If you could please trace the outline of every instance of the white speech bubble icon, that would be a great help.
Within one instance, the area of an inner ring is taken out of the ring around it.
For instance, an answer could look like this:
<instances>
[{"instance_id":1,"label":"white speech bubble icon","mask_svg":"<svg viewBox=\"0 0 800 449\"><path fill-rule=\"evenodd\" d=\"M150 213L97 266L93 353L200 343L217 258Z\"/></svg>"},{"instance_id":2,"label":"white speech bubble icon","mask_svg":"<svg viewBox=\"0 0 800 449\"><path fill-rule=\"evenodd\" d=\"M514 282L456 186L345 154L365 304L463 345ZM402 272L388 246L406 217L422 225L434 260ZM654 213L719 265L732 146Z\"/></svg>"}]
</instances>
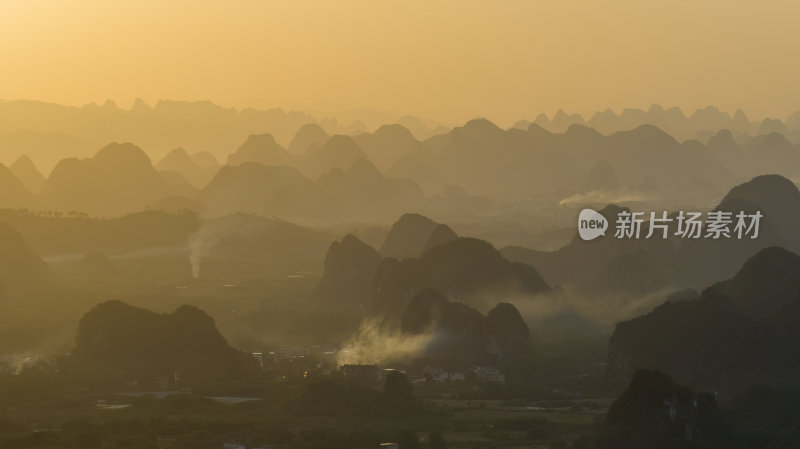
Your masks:
<instances>
[{"instance_id":1,"label":"white speech bubble icon","mask_svg":"<svg viewBox=\"0 0 800 449\"><path fill-rule=\"evenodd\" d=\"M580 213L578 219L578 230L580 238L585 241L592 240L604 235L608 227L608 220L600 213L592 209L583 209Z\"/></svg>"}]
</instances>

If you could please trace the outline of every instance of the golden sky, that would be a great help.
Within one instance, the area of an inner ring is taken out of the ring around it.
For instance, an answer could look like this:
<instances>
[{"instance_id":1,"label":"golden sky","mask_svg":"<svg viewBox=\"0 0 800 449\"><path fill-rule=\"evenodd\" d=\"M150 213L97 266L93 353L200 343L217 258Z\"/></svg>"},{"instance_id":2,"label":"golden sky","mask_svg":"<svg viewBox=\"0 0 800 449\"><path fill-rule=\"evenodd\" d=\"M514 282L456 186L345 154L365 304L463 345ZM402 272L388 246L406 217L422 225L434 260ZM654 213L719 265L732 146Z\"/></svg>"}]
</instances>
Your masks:
<instances>
[{"instance_id":1,"label":"golden sky","mask_svg":"<svg viewBox=\"0 0 800 449\"><path fill-rule=\"evenodd\" d=\"M150 103L162 98L185 100L208 99L223 105L338 110L369 108L403 114L410 113L453 123L481 115L504 123L562 109L586 114L604 108L645 107L654 102L690 110L712 104L731 112L741 106L752 118L783 117L800 107L800 1L679 0L669 1L618 0L554 1L526 0L488 1L278 0L139 0L135 1L55 0L0 0L0 99L35 99L76 105L113 99L127 108L137 96Z\"/></svg>"}]
</instances>

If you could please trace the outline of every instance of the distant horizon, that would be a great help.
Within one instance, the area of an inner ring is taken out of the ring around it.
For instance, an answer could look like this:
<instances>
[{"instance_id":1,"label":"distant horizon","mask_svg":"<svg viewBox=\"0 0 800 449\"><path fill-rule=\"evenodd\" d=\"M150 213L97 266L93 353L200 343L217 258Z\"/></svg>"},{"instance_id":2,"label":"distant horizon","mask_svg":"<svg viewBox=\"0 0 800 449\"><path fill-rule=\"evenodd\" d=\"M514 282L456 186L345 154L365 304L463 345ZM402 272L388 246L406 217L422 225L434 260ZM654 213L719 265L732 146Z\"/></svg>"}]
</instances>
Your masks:
<instances>
[{"instance_id":1,"label":"distant horizon","mask_svg":"<svg viewBox=\"0 0 800 449\"><path fill-rule=\"evenodd\" d=\"M81 103L69 103L33 98L0 98L0 102L29 102L55 105L78 109L94 105L100 108L110 102L119 110L129 112L133 109L136 102L140 100L150 108L154 108L160 102L191 103L209 103L223 109L233 109L239 112L250 109L260 111L281 110L287 113L298 112L313 116L316 120L338 119L342 116L374 114L378 117L392 117L396 120L406 117L413 117L434 126L457 127L476 119L486 119L503 128L509 128L521 121L533 122L541 115L552 121L560 112L572 117L575 113L588 122L595 115L610 111L619 117L626 111L642 111L646 113L654 106L659 106L665 111L678 109L685 118L689 119L698 111L713 109L732 118L736 112L742 111L750 122L762 122L766 120L779 120L785 124L788 119L800 112L800 106L783 115L774 115L754 116L742 107L731 109L725 109L713 104L709 104L701 107L684 107L677 105L667 105L660 103L651 103L645 106L607 107L586 112L560 108L553 111L541 111L529 116L523 116L507 120L478 113L459 120L448 121L441 118L427 116L410 112L402 112L362 107L357 107L338 109L308 106L291 107L286 105L228 104L210 99L186 99L170 98L146 99L140 95L129 101L119 101L111 97L98 101L89 101ZM342 124L348 124L362 119L356 118ZM385 120L383 124L394 123ZM377 127L366 125L373 130Z\"/></svg>"},{"instance_id":2,"label":"distant horizon","mask_svg":"<svg viewBox=\"0 0 800 449\"><path fill-rule=\"evenodd\" d=\"M631 0L559 2L506 2L501 6L491 2L448 0L434 3L412 0L401 4L347 0L340 2L265 2L238 0L227 3L143 0L136 3L47 0L43 2L0 2L0 60L0 98L39 98L63 104L102 103L107 96L127 105L138 95L150 101L156 98L208 98L217 103L239 107L277 105L293 109L358 109L398 111L450 123L481 115L501 124L560 108L585 115L591 111L667 102L691 111L711 103L724 110L744 109L753 117L784 116L800 107L800 94L795 85L800 76L800 28L795 25L800 3L774 0L766 4L715 0L657 5Z\"/></svg>"}]
</instances>

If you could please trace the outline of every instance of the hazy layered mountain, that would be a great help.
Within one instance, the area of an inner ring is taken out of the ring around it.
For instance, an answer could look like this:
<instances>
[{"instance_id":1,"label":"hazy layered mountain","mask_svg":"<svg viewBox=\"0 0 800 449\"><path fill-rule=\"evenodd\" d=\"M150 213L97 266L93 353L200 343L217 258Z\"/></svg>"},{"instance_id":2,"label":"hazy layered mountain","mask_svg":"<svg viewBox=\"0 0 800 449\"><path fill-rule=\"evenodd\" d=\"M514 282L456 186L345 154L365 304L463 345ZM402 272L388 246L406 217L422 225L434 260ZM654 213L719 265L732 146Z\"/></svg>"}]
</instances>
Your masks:
<instances>
[{"instance_id":1,"label":"hazy layered mountain","mask_svg":"<svg viewBox=\"0 0 800 449\"><path fill-rule=\"evenodd\" d=\"M449 182L462 186L475 193L493 196L511 196L511 190L517 190L516 195L524 195L535 188L529 182L537 177L529 172L531 161L530 140L525 132L518 130L504 131L486 119L475 119L461 127L453 129L446 137L441 148L436 150L431 163ZM524 190L520 191L522 178L527 180Z\"/></svg>"},{"instance_id":2,"label":"hazy layered mountain","mask_svg":"<svg viewBox=\"0 0 800 449\"><path fill-rule=\"evenodd\" d=\"M240 165L247 162L254 162L269 166L291 165L292 161L292 157L285 149L276 143L274 137L270 134L250 135L245 142L237 148L235 152L229 155L227 161L229 165Z\"/></svg>"},{"instance_id":3,"label":"hazy layered mountain","mask_svg":"<svg viewBox=\"0 0 800 449\"><path fill-rule=\"evenodd\" d=\"M403 211L419 207L423 201L422 189L412 180L389 178L383 176L369 160L363 159L358 159L346 170L336 168L320 176L317 184L329 195L339 200L340 204L347 208L347 216L357 219L372 220L392 217Z\"/></svg>"},{"instance_id":4,"label":"hazy layered mountain","mask_svg":"<svg viewBox=\"0 0 800 449\"><path fill-rule=\"evenodd\" d=\"M17 209L22 208L28 208L32 207L38 203L36 196L29 190L25 186L21 180L15 176L11 170L0 163L0 207Z\"/></svg>"},{"instance_id":5,"label":"hazy layered mountain","mask_svg":"<svg viewBox=\"0 0 800 449\"><path fill-rule=\"evenodd\" d=\"M334 135L329 139L320 147L310 146L306 152L301 155L298 163L301 170L304 174L312 179L316 179L321 175L335 168L345 169L353 165L354 162L360 159L369 159L367 156L351 137L343 135Z\"/></svg>"},{"instance_id":6,"label":"hazy layered mountain","mask_svg":"<svg viewBox=\"0 0 800 449\"><path fill-rule=\"evenodd\" d=\"M315 219L335 216L341 209L318 185L305 177L296 169L284 166L274 166L270 167L257 163L248 162L237 166L223 166L209 184L199 192L197 199L210 206L210 213L221 215L236 212L247 212L260 214L269 217L280 217L286 219Z\"/></svg>"},{"instance_id":7,"label":"hazy layered mountain","mask_svg":"<svg viewBox=\"0 0 800 449\"><path fill-rule=\"evenodd\" d=\"M377 251L354 236L348 233L340 242L332 242L325 258L323 275L316 288L316 294L325 300L340 303L362 303L371 300L376 271L381 259Z\"/></svg>"},{"instance_id":8,"label":"hazy layered mountain","mask_svg":"<svg viewBox=\"0 0 800 449\"><path fill-rule=\"evenodd\" d=\"M609 368L616 372L629 372L641 368L657 368L691 384L719 390L740 391L748 385L760 384L773 385L791 385L800 371L800 336L794 323L800 317L799 288L797 282L800 271L800 256L780 248L766 248L751 258L732 279L718 283L703 291L699 299L686 301L668 301L645 316L618 324L609 344Z\"/></svg>"},{"instance_id":9,"label":"hazy layered mountain","mask_svg":"<svg viewBox=\"0 0 800 449\"><path fill-rule=\"evenodd\" d=\"M385 171L392 167L399 158L406 155L419 155L427 151L426 147L416 139L408 129L398 124L384 125L371 134L366 133L357 135L353 137L355 141L365 152L369 157L381 171Z\"/></svg>"},{"instance_id":10,"label":"hazy layered mountain","mask_svg":"<svg viewBox=\"0 0 800 449\"><path fill-rule=\"evenodd\" d=\"M310 123L301 127L294 136L288 147L288 151L293 154L302 154L309 150L312 146L321 147L330 137L320 126L314 123Z\"/></svg>"},{"instance_id":11,"label":"hazy layered mountain","mask_svg":"<svg viewBox=\"0 0 800 449\"><path fill-rule=\"evenodd\" d=\"M22 155L12 164L8 167L11 171L23 184L27 189L34 193L40 192L46 183L46 179L36 167L31 159L26 155Z\"/></svg>"},{"instance_id":12,"label":"hazy layered mountain","mask_svg":"<svg viewBox=\"0 0 800 449\"><path fill-rule=\"evenodd\" d=\"M191 159L198 165L208 169L212 168L216 171L220 166L218 159L211 153L207 151L200 151L190 155Z\"/></svg>"},{"instance_id":13,"label":"hazy layered mountain","mask_svg":"<svg viewBox=\"0 0 800 449\"><path fill-rule=\"evenodd\" d=\"M722 187L758 174L772 172L791 177L798 176L797 157L800 152L780 134L768 134L749 139L742 149L723 134L712 138L708 146L694 140L679 141L655 126L647 124L606 135L580 124L572 124L561 134L550 133L533 123L526 130L515 128L504 130L485 120L478 119L454 129L445 135L430 139L424 143L432 153L427 163L450 182L460 185L475 194L498 198L557 197L568 203L599 203L613 201L615 197L606 196L605 201L585 194L597 190L620 190L619 198L634 197L639 201L656 200L667 197L683 197L695 202L699 197L709 199L723 192Z\"/></svg>"},{"instance_id":14,"label":"hazy layered mountain","mask_svg":"<svg viewBox=\"0 0 800 449\"><path fill-rule=\"evenodd\" d=\"M446 181L437 170L423 163L418 157L411 154L407 154L398 158L392 166L385 172L387 176L398 178L407 178L412 179L417 182L428 195L441 192L447 185Z\"/></svg>"},{"instance_id":15,"label":"hazy layered mountain","mask_svg":"<svg viewBox=\"0 0 800 449\"><path fill-rule=\"evenodd\" d=\"M783 388L777 388L763 385L751 388L729 401L724 410L729 418L735 422L737 434L752 447L792 447L800 444L800 438L795 431L797 422L800 417L800 391L794 386Z\"/></svg>"},{"instance_id":16,"label":"hazy layered mountain","mask_svg":"<svg viewBox=\"0 0 800 449\"><path fill-rule=\"evenodd\" d=\"M588 282L593 283L587 290L597 292L596 287L605 292L614 286L627 288L632 286L629 282L635 279L639 286L635 290L639 291L647 281L655 276L643 276L643 270L650 272L657 271L660 277L668 277L672 271L668 268L675 263L675 250L668 241L660 239L616 239L614 235L618 214L629 209L610 204L599 211L609 222L608 229L605 237L590 241L583 241L578 237L577 232L570 243L555 251L539 251L516 247L504 247L501 252L505 258L535 267L550 282L559 284ZM648 261L648 265L638 265L643 257ZM647 284L648 291L660 286Z\"/></svg>"},{"instance_id":17,"label":"hazy layered mountain","mask_svg":"<svg viewBox=\"0 0 800 449\"><path fill-rule=\"evenodd\" d=\"M51 170L59 160L68 157L90 157L102 143L107 141L98 142L90 139L82 139L70 134L69 126L65 126L63 132L51 131L46 130L34 131L40 123L35 120L36 112L29 119L30 126L15 129L9 124L16 120L17 116L8 121L9 116L5 115L1 120L4 124L4 129L0 131L0 155L7 161L12 161L24 155L30 155L41 164L40 168L46 173ZM4 103L7 108L8 103L0 100L0 114L2 114ZM6 114L15 114L7 110Z\"/></svg>"},{"instance_id":18,"label":"hazy layered mountain","mask_svg":"<svg viewBox=\"0 0 800 449\"><path fill-rule=\"evenodd\" d=\"M120 301L107 301L96 306L81 318L76 339L76 347L72 356L73 362L79 366L101 368L119 372L120 380L130 378L149 382L154 376L164 376L171 380L178 378L187 384L219 378L238 379L254 375L257 369L257 361L249 355L231 348L216 328L213 318L194 306L185 305L168 314L161 314L132 306Z\"/></svg>"},{"instance_id":19,"label":"hazy layered mountain","mask_svg":"<svg viewBox=\"0 0 800 449\"><path fill-rule=\"evenodd\" d=\"M665 272L654 258L663 256L663 253L655 254L645 249L632 253L618 254L600 270L595 279L588 282L581 289L589 295L627 295L635 297L641 297L667 286L672 279L669 279L669 272Z\"/></svg>"},{"instance_id":20,"label":"hazy layered mountain","mask_svg":"<svg viewBox=\"0 0 800 449\"><path fill-rule=\"evenodd\" d=\"M94 157L85 159L70 158L62 160L53 170L41 193L42 201L45 206L65 211L79 211L97 215L119 215L143 210L146 206L174 192L172 186L155 170L146 154L137 146L127 143L112 143L100 150Z\"/></svg>"},{"instance_id":21,"label":"hazy layered mountain","mask_svg":"<svg viewBox=\"0 0 800 449\"><path fill-rule=\"evenodd\" d=\"M81 261L81 267L88 279L95 281L106 281L117 272L117 269L107 254L99 251L90 251L85 254Z\"/></svg>"},{"instance_id":22,"label":"hazy layered mountain","mask_svg":"<svg viewBox=\"0 0 800 449\"><path fill-rule=\"evenodd\" d=\"M52 273L45 263L28 245L17 230L5 222L0 222L0 243L3 249L0 253L0 292L11 289L38 287L45 285L52 279Z\"/></svg>"},{"instance_id":23,"label":"hazy layered mountain","mask_svg":"<svg viewBox=\"0 0 800 449\"><path fill-rule=\"evenodd\" d=\"M667 375L657 370L643 370L635 373L627 389L614 401L598 428L575 443L575 447L585 449L689 448L698 447L723 449L724 448L739 447L728 422L721 412L715 399L711 394L698 392L677 383Z\"/></svg>"},{"instance_id":24,"label":"hazy layered mountain","mask_svg":"<svg viewBox=\"0 0 800 449\"><path fill-rule=\"evenodd\" d=\"M466 220L473 220L479 217L485 217L502 211L502 206L495 202L484 196L472 195L460 186L448 185L439 193L428 198L423 211L429 214L435 214L447 217L451 220L463 221Z\"/></svg>"},{"instance_id":25,"label":"hazy layered mountain","mask_svg":"<svg viewBox=\"0 0 800 449\"><path fill-rule=\"evenodd\" d=\"M534 269L525 265L506 261L494 247L482 240L458 237L448 226L439 224L419 214L404 214L387 235L379 253L350 234L341 242L332 244L326 257L324 275L317 288L318 295L328 298L350 298L354 302L364 302L370 299L378 311L399 313L418 292L427 288L433 288L451 300L465 303L475 307L485 307L505 298L524 298L548 291L550 287ZM401 259L395 257L388 254L400 255Z\"/></svg>"},{"instance_id":26,"label":"hazy layered mountain","mask_svg":"<svg viewBox=\"0 0 800 449\"><path fill-rule=\"evenodd\" d=\"M177 172L187 181L196 188L202 188L207 184L219 168L217 161L208 153L197 155L198 160L188 154L184 149L179 147L172 150L154 166L160 172L166 171Z\"/></svg>"},{"instance_id":27,"label":"hazy layered mountain","mask_svg":"<svg viewBox=\"0 0 800 449\"><path fill-rule=\"evenodd\" d=\"M449 127L442 124L436 123L416 117L406 115L396 120L397 124L401 125L407 129L419 140L424 140L436 135L442 134L448 131Z\"/></svg>"},{"instance_id":28,"label":"hazy layered mountain","mask_svg":"<svg viewBox=\"0 0 800 449\"><path fill-rule=\"evenodd\" d=\"M754 173L779 173L793 178L797 176L797 172L795 168L800 161L800 148L788 141L784 135L776 132L757 135L743 145L744 153L738 162L737 172L749 174Z\"/></svg>"},{"instance_id":29,"label":"hazy layered mountain","mask_svg":"<svg viewBox=\"0 0 800 449\"><path fill-rule=\"evenodd\" d=\"M5 158L15 158L22 154L29 154L46 167L51 166L61 159L69 156L88 157L104 142L125 141L134 142L156 155L162 155L177 147L183 147L190 151L208 151L221 159L250 135L262 133L272 134L280 144L287 145L298 130L304 125L315 122L314 118L305 113L274 108L268 110L223 108L208 101L189 102L162 99L151 106L138 99L131 109L121 109L111 101L101 106L90 104L83 107L74 107L34 101L0 101L0 120L7 132L0 133L0 147L15 150ZM328 127L334 132L343 133L347 128L331 122Z\"/></svg>"},{"instance_id":30,"label":"hazy layered mountain","mask_svg":"<svg viewBox=\"0 0 800 449\"><path fill-rule=\"evenodd\" d=\"M609 134L647 124L655 125L681 140L691 139L707 133L713 134L723 129L729 129L739 134L757 134L774 131L800 138L796 132L800 129L798 117L800 114L796 113L789 116L784 123L780 120L767 118L762 121L751 121L741 109L736 110L732 115L713 106L696 110L688 115L676 107L666 109L654 103L648 110L629 108L617 113L610 109L596 112L587 121L579 114L568 114L561 109L551 118L544 114L537 116L535 123L553 132L562 132L574 124L589 126L604 134ZM524 129L532 122L524 121L516 122L515 127Z\"/></svg>"},{"instance_id":31,"label":"hazy layered mountain","mask_svg":"<svg viewBox=\"0 0 800 449\"><path fill-rule=\"evenodd\" d=\"M394 258L387 258L382 261L378 269L375 287L377 306L391 309L403 304L411 299L415 293L425 288L434 288L452 300L462 302L479 308L486 307L489 302L496 302L505 298L532 296L551 289L537 271L527 265L506 261L495 248L485 241L471 238L460 238L434 247L418 258L409 258L399 261Z\"/></svg>"},{"instance_id":32,"label":"hazy layered mountain","mask_svg":"<svg viewBox=\"0 0 800 449\"><path fill-rule=\"evenodd\" d=\"M444 224L440 224L435 227L419 254L421 256L433 248L440 245L448 243L457 239L458 235L448 226Z\"/></svg>"}]
</instances>

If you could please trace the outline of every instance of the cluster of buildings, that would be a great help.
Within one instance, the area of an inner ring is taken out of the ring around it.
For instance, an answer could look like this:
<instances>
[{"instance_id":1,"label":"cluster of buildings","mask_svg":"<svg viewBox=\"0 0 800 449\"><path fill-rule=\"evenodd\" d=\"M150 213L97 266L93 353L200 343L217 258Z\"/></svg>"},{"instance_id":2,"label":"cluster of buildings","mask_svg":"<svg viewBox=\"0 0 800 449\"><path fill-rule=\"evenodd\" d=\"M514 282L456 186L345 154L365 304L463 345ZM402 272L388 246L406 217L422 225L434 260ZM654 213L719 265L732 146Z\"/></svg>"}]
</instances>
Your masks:
<instances>
[{"instance_id":1,"label":"cluster of buildings","mask_svg":"<svg viewBox=\"0 0 800 449\"><path fill-rule=\"evenodd\" d=\"M490 366L479 366L475 365L467 369L460 369L451 371L447 371L437 367L427 367L422 370L421 376L416 376L409 378L413 383L458 381L471 380L480 383L505 383L505 376L496 367Z\"/></svg>"},{"instance_id":2,"label":"cluster of buildings","mask_svg":"<svg viewBox=\"0 0 800 449\"><path fill-rule=\"evenodd\" d=\"M344 377L358 384L365 385L376 385L382 383L387 371L400 371L407 375L410 382L414 384L419 384L429 382L445 382L472 381L480 383L505 383L505 376L495 366L475 366L465 369L459 369L448 371L439 367L428 366L417 372L406 372L405 370L381 369L374 365L342 365L337 372Z\"/></svg>"},{"instance_id":3,"label":"cluster of buildings","mask_svg":"<svg viewBox=\"0 0 800 449\"><path fill-rule=\"evenodd\" d=\"M358 384L371 385L382 383L385 373L375 365L345 364L340 366L338 362L338 351L333 348L326 348L319 346L281 345L270 351L252 353L253 357L257 360L263 371L275 373L278 379L285 379L289 376L308 377L312 375L321 376L343 376ZM467 368L449 370L434 366L428 366L422 369L408 372L403 371L412 383L472 381L482 383L505 383L505 377L498 368L488 365L477 365Z\"/></svg>"}]
</instances>

